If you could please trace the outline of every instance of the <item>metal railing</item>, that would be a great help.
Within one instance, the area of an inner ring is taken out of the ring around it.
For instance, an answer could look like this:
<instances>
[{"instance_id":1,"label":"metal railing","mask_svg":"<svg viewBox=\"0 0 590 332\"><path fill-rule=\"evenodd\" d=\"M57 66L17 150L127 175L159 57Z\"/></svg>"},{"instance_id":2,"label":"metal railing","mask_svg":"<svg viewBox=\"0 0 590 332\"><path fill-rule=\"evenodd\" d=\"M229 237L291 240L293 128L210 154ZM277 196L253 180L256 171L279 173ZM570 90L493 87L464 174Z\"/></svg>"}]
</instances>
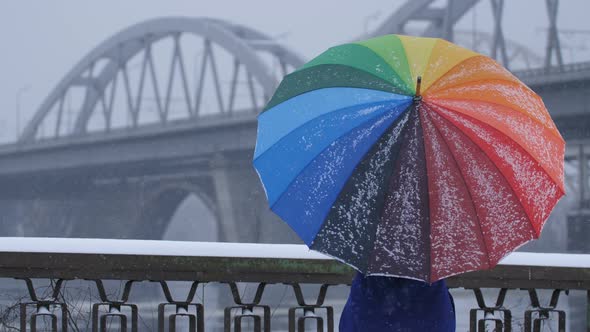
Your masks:
<instances>
[{"instance_id":1,"label":"metal railing","mask_svg":"<svg viewBox=\"0 0 590 332\"><path fill-rule=\"evenodd\" d=\"M195 297L197 287L204 283L219 283L227 285L234 303L223 310L223 331L247 331L275 331L271 327L271 307L263 302L263 295L269 285L279 284L288 285L296 299L296 304L287 309L288 331L302 331L312 326L314 331L335 331L335 309L325 302L328 289L333 286L349 284L354 274L351 268L313 252L301 245L250 244L121 240L12 238L0 238L0 278L14 278L22 280L27 288L29 299L20 304L20 331L37 331L39 322L44 320L52 331L68 331L69 308L60 295L66 280L89 280L98 292L100 301L91 304L91 331L108 331L107 320L116 320L121 331L139 331L138 318L138 304L129 301L131 291L138 282L147 281L159 284L166 300L157 306L157 331L175 331L178 319L184 319L190 331L207 331L203 312L208 308ZM512 331L513 313L504 305L507 294L518 291L528 294L529 304L524 314L524 331L542 331L543 322L550 321L560 332L566 329L566 312L558 307L559 296L571 290L583 290L587 294L586 303L590 297L590 255L568 255L525 253L514 253L492 270L467 273L447 279L448 287L472 290L478 305L469 311L469 331L484 331L491 325L495 331ZM190 281L191 285L184 299L174 299L168 285L170 281ZM118 299L109 298L103 283L106 279L124 281L123 293ZM47 298L39 296L33 284L33 279L52 279ZM237 285L242 282L255 283L255 294L251 300L246 300ZM319 293L310 301L303 296L302 285L319 284ZM493 304L486 303L482 290L488 288L499 289ZM548 288L552 293L549 303L543 304L536 291Z\"/></svg>"}]
</instances>

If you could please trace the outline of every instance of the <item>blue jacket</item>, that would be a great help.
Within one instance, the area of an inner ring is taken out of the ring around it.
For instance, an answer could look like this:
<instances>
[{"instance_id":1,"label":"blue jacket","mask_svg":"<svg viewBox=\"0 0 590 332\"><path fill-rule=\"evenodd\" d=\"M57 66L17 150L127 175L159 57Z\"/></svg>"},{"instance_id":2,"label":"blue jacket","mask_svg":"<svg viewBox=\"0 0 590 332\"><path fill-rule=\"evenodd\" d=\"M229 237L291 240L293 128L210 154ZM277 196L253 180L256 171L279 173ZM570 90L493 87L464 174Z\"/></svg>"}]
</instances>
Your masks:
<instances>
[{"instance_id":1,"label":"blue jacket","mask_svg":"<svg viewBox=\"0 0 590 332\"><path fill-rule=\"evenodd\" d=\"M352 283L350 295L342 313L339 326L341 332L382 332L391 331L396 332L400 331L409 332L455 332L455 312L452 298L443 279L430 285L420 281L398 278L372 276L366 277L358 273Z\"/></svg>"}]
</instances>

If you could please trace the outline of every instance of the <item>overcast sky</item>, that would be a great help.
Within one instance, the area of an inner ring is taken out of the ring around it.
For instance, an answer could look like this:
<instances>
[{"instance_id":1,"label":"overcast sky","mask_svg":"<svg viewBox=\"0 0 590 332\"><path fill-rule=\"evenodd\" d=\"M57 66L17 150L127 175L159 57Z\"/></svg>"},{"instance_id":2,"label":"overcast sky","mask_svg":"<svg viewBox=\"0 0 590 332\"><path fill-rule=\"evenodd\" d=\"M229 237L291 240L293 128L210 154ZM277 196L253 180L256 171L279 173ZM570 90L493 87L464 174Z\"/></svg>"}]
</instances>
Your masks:
<instances>
[{"instance_id":1,"label":"overcast sky","mask_svg":"<svg viewBox=\"0 0 590 332\"><path fill-rule=\"evenodd\" d=\"M22 115L21 126L32 115L43 99L70 68L97 44L127 26L152 18L167 16L213 17L240 23L280 38L282 42L308 59L331 45L348 41L375 27L405 1L387 0L341 1L335 0L299 0L295 1L263 0L234 1L226 0L102 0L89 1L69 0L36 1L30 0L3 0L0 4L0 39L3 45L0 59L0 141L4 142L15 138L16 99L20 100ZM539 53L543 52L545 37L543 29L548 26L544 0L506 1L505 34ZM560 7L559 26L564 29L590 30L590 21L587 16L590 11L590 0L563 0ZM492 27L488 1L482 1L476 11L469 12L459 24L458 29L469 29L475 25L478 30L491 31ZM565 44L581 47L590 47L590 42L583 46L582 40L590 41L590 34L578 35L563 35ZM569 49L564 53L565 59L590 60L587 49Z\"/></svg>"}]
</instances>

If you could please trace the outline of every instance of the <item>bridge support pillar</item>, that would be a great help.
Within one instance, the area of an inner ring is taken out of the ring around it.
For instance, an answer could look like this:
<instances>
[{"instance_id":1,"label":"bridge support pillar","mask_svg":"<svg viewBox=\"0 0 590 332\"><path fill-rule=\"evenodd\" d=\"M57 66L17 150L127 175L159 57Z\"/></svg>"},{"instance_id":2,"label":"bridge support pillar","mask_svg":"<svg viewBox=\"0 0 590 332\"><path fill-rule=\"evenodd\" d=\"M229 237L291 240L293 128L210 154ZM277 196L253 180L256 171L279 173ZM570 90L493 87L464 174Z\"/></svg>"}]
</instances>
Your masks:
<instances>
[{"instance_id":1,"label":"bridge support pillar","mask_svg":"<svg viewBox=\"0 0 590 332\"><path fill-rule=\"evenodd\" d=\"M217 213L221 226L221 240L232 242L237 241L241 242L290 243L295 243L299 242L294 232L269 209L268 203L263 189L252 165L250 156L237 162L218 155L211 162L212 169L211 174L213 182L218 209Z\"/></svg>"}]
</instances>

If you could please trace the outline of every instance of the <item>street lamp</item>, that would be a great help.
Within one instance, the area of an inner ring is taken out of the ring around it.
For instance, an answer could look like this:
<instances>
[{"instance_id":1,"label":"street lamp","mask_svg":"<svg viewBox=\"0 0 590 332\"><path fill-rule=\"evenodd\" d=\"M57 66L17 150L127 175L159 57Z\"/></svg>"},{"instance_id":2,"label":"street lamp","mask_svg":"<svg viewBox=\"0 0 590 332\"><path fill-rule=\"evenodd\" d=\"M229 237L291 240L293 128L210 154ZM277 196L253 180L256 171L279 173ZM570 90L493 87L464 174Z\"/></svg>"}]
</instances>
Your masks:
<instances>
[{"instance_id":1,"label":"street lamp","mask_svg":"<svg viewBox=\"0 0 590 332\"><path fill-rule=\"evenodd\" d=\"M28 84L24 86L23 86L17 91L16 96L16 115L15 113L16 119L16 132L15 137L16 135L16 140L18 141L20 134L20 117L21 119L20 111L21 105L20 100L22 95L32 87Z\"/></svg>"}]
</instances>

